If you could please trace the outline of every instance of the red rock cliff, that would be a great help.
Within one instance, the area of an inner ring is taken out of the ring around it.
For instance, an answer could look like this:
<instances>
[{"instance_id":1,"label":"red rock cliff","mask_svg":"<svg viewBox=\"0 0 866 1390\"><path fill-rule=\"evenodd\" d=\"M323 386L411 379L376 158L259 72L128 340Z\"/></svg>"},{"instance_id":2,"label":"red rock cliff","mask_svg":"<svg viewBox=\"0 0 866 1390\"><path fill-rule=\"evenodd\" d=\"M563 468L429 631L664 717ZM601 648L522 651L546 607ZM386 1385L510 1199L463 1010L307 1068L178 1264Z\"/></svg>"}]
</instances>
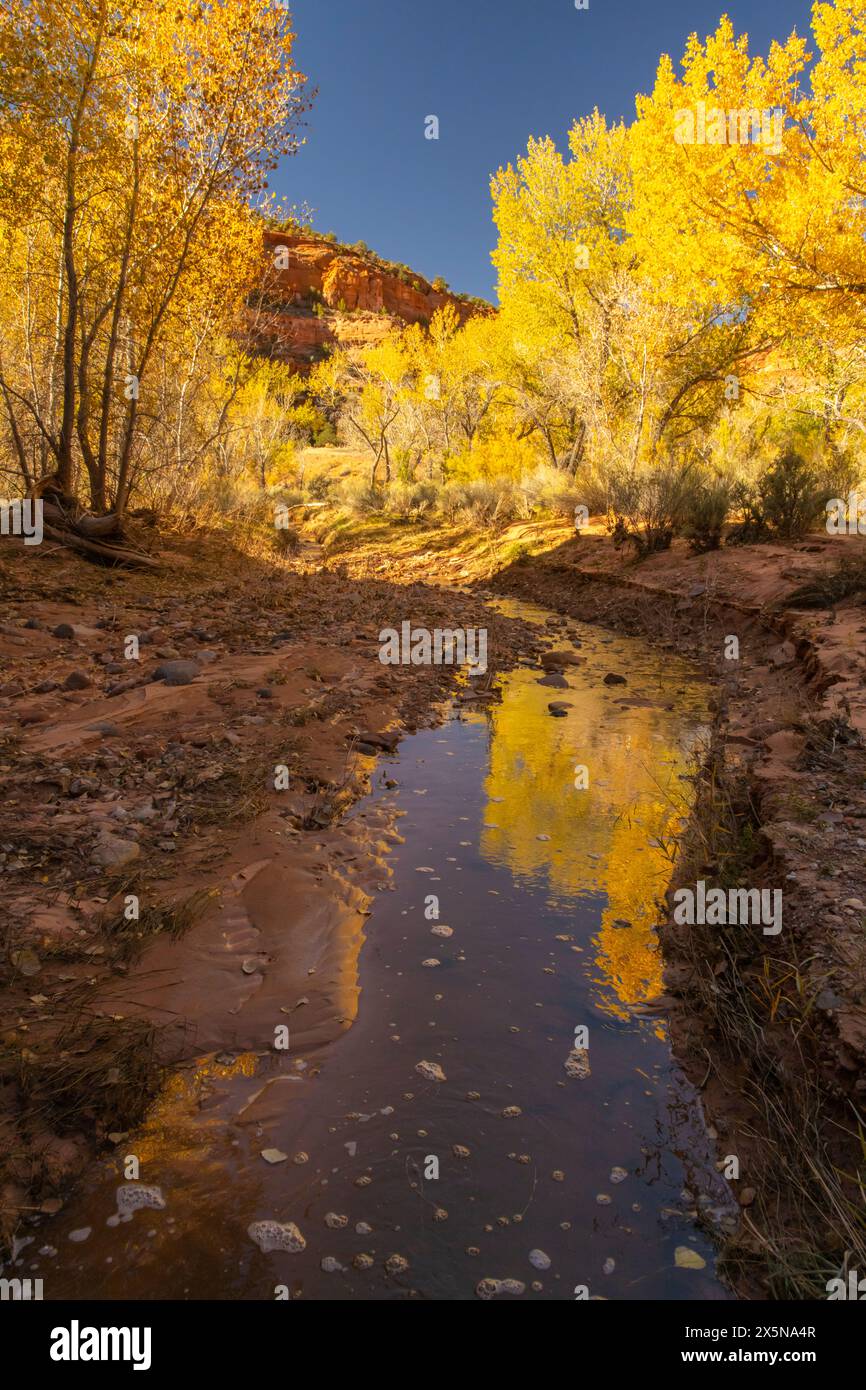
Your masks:
<instances>
[{"instance_id":1,"label":"red rock cliff","mask_svg":"<svg viewBox=\"0 0 866 1390\"><path fill-rule=\"evenodd\" d=\"M463 322L473 314L486 311L480 303L462 300L449 292L437 290L421 276L411 272L411 283L405 283L397 271L353 250L311 235L269 231L264 234L261 304L251 305L247 316L254 345L306 371L328 345L362 349L380 342L397 326L429 321L437 309L451 303Z\"/></svg>"}]
</instances>

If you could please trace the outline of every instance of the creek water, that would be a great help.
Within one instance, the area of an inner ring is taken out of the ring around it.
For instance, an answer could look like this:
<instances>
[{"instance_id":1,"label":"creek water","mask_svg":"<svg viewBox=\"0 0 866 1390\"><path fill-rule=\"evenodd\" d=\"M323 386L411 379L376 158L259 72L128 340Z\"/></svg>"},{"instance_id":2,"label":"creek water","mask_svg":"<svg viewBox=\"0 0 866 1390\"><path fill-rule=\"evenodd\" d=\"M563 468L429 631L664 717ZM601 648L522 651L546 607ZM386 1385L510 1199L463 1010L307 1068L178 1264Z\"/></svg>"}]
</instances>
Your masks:
<instances>
[{"instance_id":1,"label":"creek water","mask_svg":"<svg viewBox=\"0 0 866 1390\"><path fill-rule=\"evenodd\" d=\"M142 1209L117 1216L123 1157L97 1164L70 1203L20 1256L20 1271L44 1277L45 1298L469 1300L482 1280L507 1281L498 1298L715 1299L730 1297L714 1271L713 1224L729 1220L734 1201L717 1171L696 1095L672 1058L662 1016L642 1006L662 991L656 905L670 875L670 845L690 796L690 775L707 728L706 689L686 663L635 641L571 622L555 646L574 646L580 663L553 674L526 665L502 678L502 701L486 707L457 702L442 725L405 738L396 753L376 764L373 789L353 814L393 807L402 839L391 854L387 890L376 896L359 959L360 1003L352 1028L316 1053L205 1057L176 1073L145 1123L117 1152L139 1156ZM261 1250L249 1232L262 1221L295 1224L307 1244L299 1252ZM502 600L503 611L543 624L545 610ZM415 1068L433 1062L445 1079L429 1080ZM552 717L550 701L568 702L564 717ZM604 684L610 672L625 675L627 684Z\"/></svg>"}]
</instances>

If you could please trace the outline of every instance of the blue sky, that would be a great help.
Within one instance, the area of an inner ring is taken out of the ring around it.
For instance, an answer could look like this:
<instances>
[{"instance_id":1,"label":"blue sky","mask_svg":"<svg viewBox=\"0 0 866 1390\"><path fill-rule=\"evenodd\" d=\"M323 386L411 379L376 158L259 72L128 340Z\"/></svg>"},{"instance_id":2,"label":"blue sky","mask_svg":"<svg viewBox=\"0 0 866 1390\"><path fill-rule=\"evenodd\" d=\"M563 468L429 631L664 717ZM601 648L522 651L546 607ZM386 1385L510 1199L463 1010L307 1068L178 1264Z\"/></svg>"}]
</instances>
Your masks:
<instances>
[{"instance_id":1,"label":"blue sky","mask_svg":"<svg viewBox=\"0 0 866 1390\"><path fill-rule=\"evenodd\" d=\"M771 39L809 33L810 4L799 0L589 0L589 10L578 11L570 0L289 0L297 33L296 60L320 92L308 119L307 145L274 174L272 188L291 202L310 204L318 230L333 230L344 241L362 240L382 255L408 264L429 278L442 274L456 290L493 298L495 278L489 257L495 238L489 193L489 175L524 151L529 136L551 134L561 147L571 122L597 105L610 119L633 118L635 92L651 89L659 55L667 51L678 63L689 32L712 33L722 13L728 12L737 30L749 33L751 51L766 53ZM424 139L424 121L429 114L440 118L439 141Z\"/></svg>"}]
</instances>

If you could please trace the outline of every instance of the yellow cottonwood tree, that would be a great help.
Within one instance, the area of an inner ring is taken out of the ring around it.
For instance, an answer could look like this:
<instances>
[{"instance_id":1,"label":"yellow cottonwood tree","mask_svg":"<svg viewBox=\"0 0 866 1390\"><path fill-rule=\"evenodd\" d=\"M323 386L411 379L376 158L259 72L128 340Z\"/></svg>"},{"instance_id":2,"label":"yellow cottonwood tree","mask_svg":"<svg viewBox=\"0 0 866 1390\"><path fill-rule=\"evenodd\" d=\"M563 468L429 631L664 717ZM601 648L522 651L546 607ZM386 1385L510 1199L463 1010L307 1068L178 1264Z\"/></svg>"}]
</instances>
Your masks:
<instances>
[{"instance_id":1,"label":"yellow cottonwood tree","mask_svg":"<svg viewBox=\"0 0 866 1390\"><path fill-rule=\"evenodd\" d=\"M28 486L48 466L63 494L74 494L83 467L93 509L123 515L159 401L156 385L168 356L180 365L196 351L196 324L211 319L214 332L225 328L254 274L261 235L250 202L262 194L276 161L299 146L298 119L304 105L304 80L292 63L293 34L287 8L278 0L147 0L7 0L0 14L0 237L9 255L10 274L3 285L0 387L12 453Z\"/></svg>"},{"instance_id":2,"label":"yellow cottonwood tree","mask_svg":"<svg viewBox=\"0 0 866 1390\"><path fill-rule=\"evenodd\" d=\"M736 36L727 17L705 41L690 36L678 78L669 57L662 57L652 94L638 97L635 133L636 207L631 226L650 267L686 298L702 280L713 287L720 302L762 318L771 334L807 333L833 319L840 338L849 341L863 333L866 289L866 180L862 174L866 144L866 0L815 4L812 21L816 54L797 33L772 46L767 57L749 55L747 35Z\"/></svg>"},{"instance_id":3,"label":"yellow cottonwood tree","mask_svg":"<svg viewBox=\"0 0 866 1390\"><path fill-rule=\"evenodd\" d=\"M517 359L536 364L534 388L548 398L546 412L538 412L539 429L550 428L550 406L556 401L560 431L567 421L572 442L566 459L573 468L584 456L618 462L630 472L682 443L711 420L724 401L725 380L734 365L752 350L748 320L725 315L712 288L701 286L678 302L662 277L648 274L646 248L632 232L636 181L633 132L621 126L608 127L598 112L574 125L569 137L569 159L563 158L550 140L530 141L527 155L495 177L492 188L499 242L492 258L499 271L504 317L513 324Z\"/></svg>"}]
</instances>

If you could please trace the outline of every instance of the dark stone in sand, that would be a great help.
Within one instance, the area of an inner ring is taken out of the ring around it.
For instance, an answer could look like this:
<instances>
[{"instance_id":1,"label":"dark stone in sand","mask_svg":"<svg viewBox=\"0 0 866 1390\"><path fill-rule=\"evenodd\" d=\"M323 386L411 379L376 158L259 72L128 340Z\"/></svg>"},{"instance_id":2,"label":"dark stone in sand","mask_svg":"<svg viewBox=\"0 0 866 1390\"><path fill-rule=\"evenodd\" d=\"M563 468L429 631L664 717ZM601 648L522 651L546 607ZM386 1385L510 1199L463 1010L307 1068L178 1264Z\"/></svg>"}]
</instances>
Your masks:
<instances>
[{"instance_id":1,"label":"dark stone in sand","mask_svg":"<svg viewBox=\"0 0 866 1390\"><path fill-rule=\"evenodd\" d=\"M393 751L399 739L399 734L395 732L372 733L367 730L358 734L358 741L372 746L374 750Z\"/></svg>"},{"instance_id":2,"label":"dark stone in sand","mask_svg":"<svg viewBox=\"0 0 866 1390\"><path fill-rule=\"evenodd\" d=\"M161 663L156 669L153 676L153 680L163 680L167 686L182 686L190 683L201 673L201 669L197 662L189 660L169 660Z\"/></svg>"},{"instance_id":3,"label":"dark stone in sand","mask_svg":"<svg viewBox=\"0 0 866 1390\"><path fill-rule=\"evenodd\" d=\"M44 722L48 719L48 713L40 707L29 706L18 709L16 713L19 722L22 726Z\"/></svg>"},{"instance_id":4,"label":"dark stone in sand","mask_svg":"<svg viewBox=\"0 0 866 1390\"><path fill-rule=\"evenodd\" d=\"M569 710L572 706L570 702L555 701L548 703L548 710L553 717L566 717Z\"/></svg>"},{"instance_id":5,"label":"dark stone in sand","mask_svg":"<svg viewBox=\"0 0 866 1390\"><path fill-rule=\"evenodd\" d=\"M540 659L541 665L547 669L561 669L569 665L580 665L580 657L574 652L558 650L542 652Z\"/></svg>"},{"instance_id":6,"label":"dark stone in sand","mask_svg":"<svg viewBox=\"0 0 866 1390\"><path fill-rule=\"evenodd\" d=\"M82 690L89 688L92 683L86 673L80 670L74 670L69 674L64 682L64 689L71 691Z\"/></svg>"}]
</instances>

